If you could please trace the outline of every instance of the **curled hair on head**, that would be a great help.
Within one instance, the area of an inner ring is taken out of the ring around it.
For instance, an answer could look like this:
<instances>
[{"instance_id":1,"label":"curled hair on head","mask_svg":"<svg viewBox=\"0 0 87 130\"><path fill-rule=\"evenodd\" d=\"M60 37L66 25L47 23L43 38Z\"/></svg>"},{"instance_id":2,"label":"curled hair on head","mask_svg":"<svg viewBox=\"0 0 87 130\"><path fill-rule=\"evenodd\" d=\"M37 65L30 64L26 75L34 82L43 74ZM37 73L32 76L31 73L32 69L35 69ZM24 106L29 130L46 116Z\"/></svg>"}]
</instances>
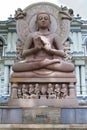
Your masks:
<instances>
[{"instance_id":1,"label":"curled hair on head","mask_svg":"<svg viewBox=\"0 0 87 130\"><path fill-rule=\"evenodd\" d=\"M42 14L47 14L49 18L50 24L51 22L50 14L48 12L42 11L38 13L37 12L36 18L36 22L35 20L36 26L37 24L38 18L39 15ZM38 25L37 28L37 32L39 30L38 27ZM49 27L48 30L50 30Z\"/></svg>"}]
</instances>

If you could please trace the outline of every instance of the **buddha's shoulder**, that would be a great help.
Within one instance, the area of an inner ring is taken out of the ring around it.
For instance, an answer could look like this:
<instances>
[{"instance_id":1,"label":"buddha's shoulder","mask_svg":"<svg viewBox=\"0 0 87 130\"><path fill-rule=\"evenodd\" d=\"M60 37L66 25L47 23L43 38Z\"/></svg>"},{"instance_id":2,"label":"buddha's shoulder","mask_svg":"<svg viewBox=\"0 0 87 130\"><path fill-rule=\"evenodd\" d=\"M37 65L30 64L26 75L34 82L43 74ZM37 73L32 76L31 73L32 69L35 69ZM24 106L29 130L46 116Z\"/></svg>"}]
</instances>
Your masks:
<instances>
[{"instance_id":1,"label":"buddha's shoulder","mask_svg":"<svg viewBox=\"0 0 87 130\"><path fill-rule=\"evenodd\" d=\"M29 38L27 39L35 37L37 34L36 32L32 32L34 33L28 33L30 34L26 37Z\"/></svg>"}]
</instances>

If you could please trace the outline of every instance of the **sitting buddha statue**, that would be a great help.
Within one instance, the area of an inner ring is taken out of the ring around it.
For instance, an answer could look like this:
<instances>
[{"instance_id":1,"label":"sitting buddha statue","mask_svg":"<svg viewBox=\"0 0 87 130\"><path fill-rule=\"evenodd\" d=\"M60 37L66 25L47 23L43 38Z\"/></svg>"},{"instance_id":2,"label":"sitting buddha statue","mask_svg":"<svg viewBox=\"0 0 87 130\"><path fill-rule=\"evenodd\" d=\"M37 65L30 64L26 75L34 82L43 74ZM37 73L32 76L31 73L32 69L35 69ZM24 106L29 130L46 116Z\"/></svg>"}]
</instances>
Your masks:
<instances>
[{"instance_id":1,"label":"sitting buddha statue","mask_svg":"<svg viewBox=\"0 0 87 130\"><path fill-rule=\"evenodd\" d=\"M64 54L63 46L59 41L57 34L54 32L52 33L49 28L51 24L51 22L50 15L48 13L44 12L41 12L37 14L36 19L37 28L36 32L34 32L30 33L28 37L27 37L25 42L24 45L22 56L23 56L24 60L18 62L14 64L12 68L13 70L12 78L13 77L57 77L57 76L59 73L64 74L68 73L68 74L73 72L74 70L74 65L71 63L67 62L63 60L64 58L65 52Z\"/></svg>"}]
</instances>

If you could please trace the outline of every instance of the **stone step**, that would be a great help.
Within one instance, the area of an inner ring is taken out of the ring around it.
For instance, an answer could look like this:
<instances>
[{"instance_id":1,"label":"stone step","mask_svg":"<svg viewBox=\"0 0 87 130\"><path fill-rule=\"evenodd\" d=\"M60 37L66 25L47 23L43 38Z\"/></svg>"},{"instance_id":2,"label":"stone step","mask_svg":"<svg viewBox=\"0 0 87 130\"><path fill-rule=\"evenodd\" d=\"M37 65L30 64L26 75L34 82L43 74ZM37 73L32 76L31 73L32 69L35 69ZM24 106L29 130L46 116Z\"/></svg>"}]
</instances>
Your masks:
<instances>
[{"instance_id":1,"label":"stone step","mask_svg":"<svg viewBox=\"0 0 87 130\"><path fill-rule=\"evenodd\" d=\"M24 129L22 130L27 129L33 130L32 129L34 130L35 129L44 129L42 130L48 129L55 130L53 129L58 130L78 130L76 129L83 130L87 130L87 124L66 124L68 125L62 124L1 124L0 126L0 130L11 130L9 129L13 130L17 129L15 130Z\"/></svg>"}]
</instances>

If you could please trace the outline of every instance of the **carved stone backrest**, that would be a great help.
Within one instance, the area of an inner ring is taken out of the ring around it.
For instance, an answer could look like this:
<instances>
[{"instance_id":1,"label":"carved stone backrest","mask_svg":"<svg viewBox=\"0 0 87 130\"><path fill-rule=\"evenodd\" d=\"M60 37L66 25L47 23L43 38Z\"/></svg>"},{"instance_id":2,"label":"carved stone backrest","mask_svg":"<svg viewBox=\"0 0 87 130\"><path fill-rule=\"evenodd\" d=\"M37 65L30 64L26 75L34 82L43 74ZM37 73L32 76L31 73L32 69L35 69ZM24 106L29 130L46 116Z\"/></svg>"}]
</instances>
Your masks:
<instances>
[{"instance_id":1,"label":"carved stone backrest","mask_svg":"<svg viewBox=\"0 0 87 130\"><path fill-rule=\"evenodd\" d=\"M50 30L52 32L56 32L58 35L59 42L65 46L68 45L68 47L64 47L65 53L66 55L65 56L65 60L69 60L70 59L70 55L68 59L66 56L69 54L70 50L69 46L66 41L67 41L68 37L69 37L70 25L72 19L73 13L74 12L70 9L67 9L67 7L59 7L56 5L49 3L45 2L41 2L41 3L34 4L29 6L23 10L20 9L20 8L15 12L16 26L18 36L17 47L17 61L23 60L22 59L22 54L23 46L27 37L29 34L30 33L36 31L37 27L35 21L36 21L36 17L37 13L44 11L50 14L51 19L51 23Z\"/></svg>"}]
</instances>

